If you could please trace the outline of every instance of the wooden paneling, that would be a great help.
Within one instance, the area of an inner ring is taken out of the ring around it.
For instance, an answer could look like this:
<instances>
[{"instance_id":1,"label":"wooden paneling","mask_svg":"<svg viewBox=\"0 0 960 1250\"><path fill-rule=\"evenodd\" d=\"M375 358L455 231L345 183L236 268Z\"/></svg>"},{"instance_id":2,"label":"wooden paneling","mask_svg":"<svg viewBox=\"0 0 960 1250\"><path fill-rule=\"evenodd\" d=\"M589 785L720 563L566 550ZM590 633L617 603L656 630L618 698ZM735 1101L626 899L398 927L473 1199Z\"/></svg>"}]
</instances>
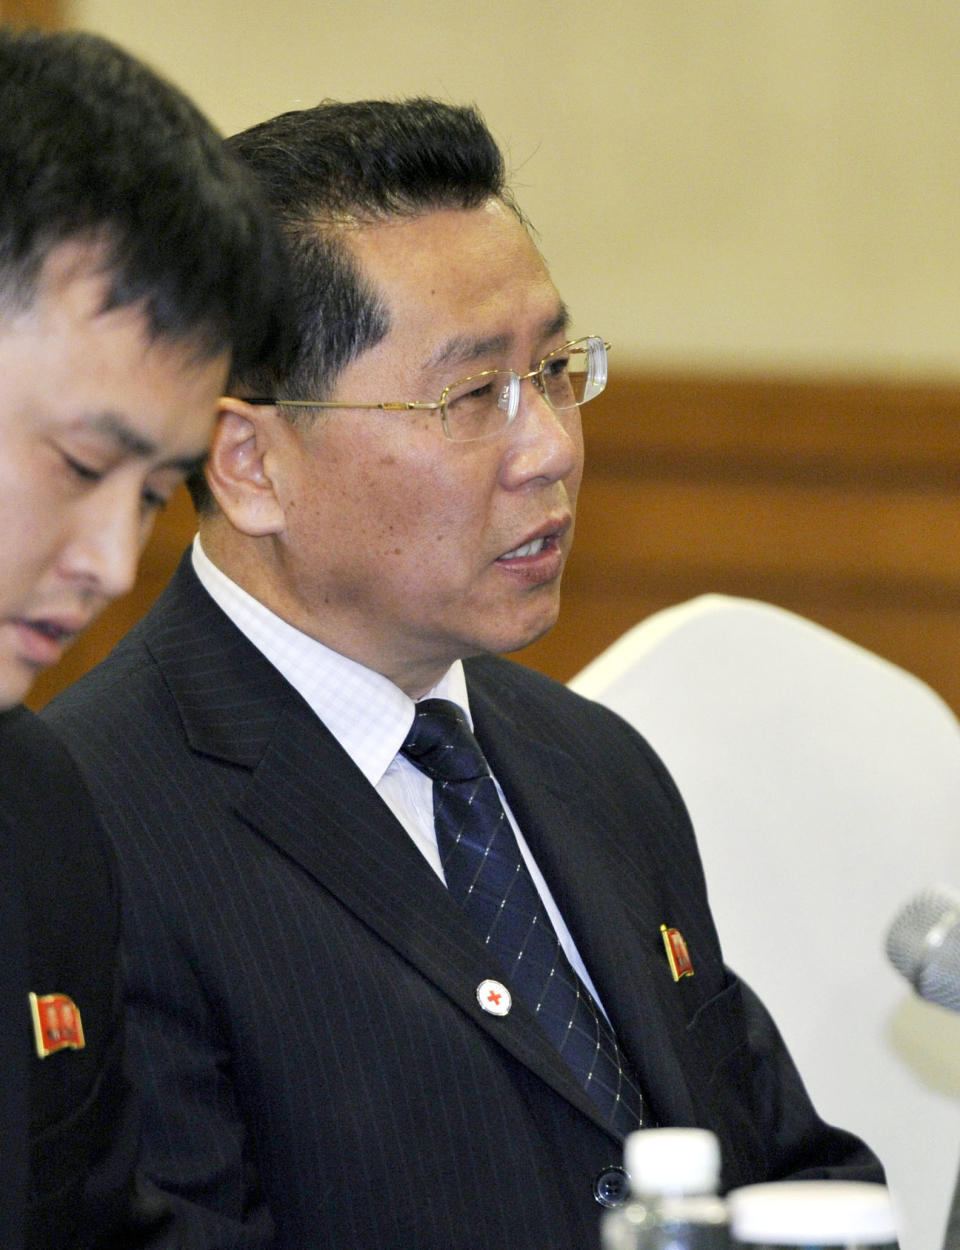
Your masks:
<instances>
[{"instance_id":1,"label":"wooden paneling","mask_svg":"<svg viewBox=\"0 0 960 1250\"><path fill-rule=\"evenodd\" d=\"M564 681L632 624L652 611L711 590L773 601L809 617L900 663L933 684L960 712L960 607L960 387L619 374L605 395L584 410L588 457L574 552L566 577L562 618L552 633L518 657ZM192 513L184 497L164 516L145 559L140 587L131 599L113 607L59 669L41 679L32 702L38 705L103 654L158 593L192 531Z\"/></svg>"},{"instance_id":2,"label":"wooden paneling","mask_svg":"<svg viewBox=\"0 0 960 1250\"><path fill-rule=\"evenodd\" d=\"M0 20L10 25L35 27L47 30L61 29L65 24L63 0L0 0Z\"/></svg>"}]
</instances>

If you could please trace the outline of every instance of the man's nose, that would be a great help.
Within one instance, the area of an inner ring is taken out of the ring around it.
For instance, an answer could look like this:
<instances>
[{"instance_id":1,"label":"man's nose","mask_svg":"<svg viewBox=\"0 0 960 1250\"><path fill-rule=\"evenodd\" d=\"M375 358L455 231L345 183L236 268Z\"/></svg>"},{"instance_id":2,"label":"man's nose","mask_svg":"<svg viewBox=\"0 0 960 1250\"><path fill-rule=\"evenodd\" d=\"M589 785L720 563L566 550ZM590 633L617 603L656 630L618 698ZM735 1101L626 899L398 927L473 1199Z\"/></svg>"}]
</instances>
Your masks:
<instances>
[{"instance_id":1,"label":"man's nose","mask_svg":"<svg viewBox=\"0 0 960 1250\"><path fill-rule=\"evenodd\" d=\"M583 455L580 412L578 407L557 411L549 403L532 378L524 380L521 387L520 409L513 425L512 448L505 467L509 484L518 485L525 481L539 478L545 481L562 480L581 468Z\"/></svg>"},{"instance_id":2,"label":"man's nose","mask_svg":"<svg viewBox=\"0 0 960 1250\"><path fill-rule=\"evenodd\" d=\"M144 519L140 492L127 485L111 483L109 488L92 492L76 516L76 523L68 539L63 561L69 574L109 601L129 592L134 583L140 554L149 528Z\"/></svg>"}]
</instances>

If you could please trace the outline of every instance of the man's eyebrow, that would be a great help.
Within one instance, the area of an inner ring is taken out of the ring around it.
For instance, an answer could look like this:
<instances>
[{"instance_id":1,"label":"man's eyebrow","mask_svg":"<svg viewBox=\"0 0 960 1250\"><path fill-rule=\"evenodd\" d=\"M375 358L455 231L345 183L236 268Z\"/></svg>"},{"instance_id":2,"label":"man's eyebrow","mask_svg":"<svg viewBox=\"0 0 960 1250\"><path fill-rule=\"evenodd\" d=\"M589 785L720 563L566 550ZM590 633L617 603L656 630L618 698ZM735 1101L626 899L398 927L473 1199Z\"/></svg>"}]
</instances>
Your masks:
<instances>
[{"instance_id":1,"label":"man's eyebrow","mask_svg":"<svg viewBox=\"0 0 960 1250\"><path fill-rule=\"evenodd\" d=\"M434 369L453 364L466 364L490 355L503 354L511 347L511 338L507 333L479 338L464 336L455 336L443 344L426 362L426 369ZM540 339L546 339L565 330L569 323L569 310L562 304L556 313L541 324Z\"/></svg>"},{"instance_id":2,"label":"man's eyebrow","mask_svg":"<svg viewBox=\"0 0 960 1250\"><path fill-rule=\"evenodd\" d=\"M109 438L122 453L142 459L149 459L157 454L157 447L154 442L132 428L119 414L105 413L95 419L91 424L93 429ZM193 456L174 457L157 467L174 469L189 475L201 466L206 456L206 452Z\"/></svg>"},{"instance_id":3,"label":"man's eyebrow","mask_svg":"<svg viewBox=\"0 0 960 1250\"><path fill-rule=\"evenodd\" d=\"M442 345L427 361L427 369L433 369L453 364L465 364L489 355L506 353L510 345L510 337L504 334L481 338L473 338L466 336L455 336Z\"/></svg>"}]
</instances>

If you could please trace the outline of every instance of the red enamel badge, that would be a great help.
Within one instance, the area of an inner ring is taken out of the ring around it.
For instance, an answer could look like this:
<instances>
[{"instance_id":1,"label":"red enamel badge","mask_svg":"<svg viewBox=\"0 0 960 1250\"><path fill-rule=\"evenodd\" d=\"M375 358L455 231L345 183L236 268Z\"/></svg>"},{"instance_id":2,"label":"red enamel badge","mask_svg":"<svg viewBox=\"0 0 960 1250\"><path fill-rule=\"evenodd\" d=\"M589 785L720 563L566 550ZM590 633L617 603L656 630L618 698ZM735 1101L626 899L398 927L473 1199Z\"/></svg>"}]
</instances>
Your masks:
<instances>
[{"instance_id":1,"label":"red enamel badge","mask_svg":"<svg viewBox=\"0 0 960 1250\"><path fill-rule=\"evenodd\" d=\"M83 1049L85 1044L80 1013L70 996L55 993L38 996L31 991L29 996L36 1048L39 1057L44 1058L62 1049Z\"/></svg>"},{"instance_id":2,"label":"red enamel badge","mask_svg":"<svg viewBox=\"0 0 960 1250\"><path fill-rule=\"evenodd\" d=\"M685 940L679 930L662 924L660 928L670 969L675 983L683 977L695 975Z\"/></svg>"}]
</instances>

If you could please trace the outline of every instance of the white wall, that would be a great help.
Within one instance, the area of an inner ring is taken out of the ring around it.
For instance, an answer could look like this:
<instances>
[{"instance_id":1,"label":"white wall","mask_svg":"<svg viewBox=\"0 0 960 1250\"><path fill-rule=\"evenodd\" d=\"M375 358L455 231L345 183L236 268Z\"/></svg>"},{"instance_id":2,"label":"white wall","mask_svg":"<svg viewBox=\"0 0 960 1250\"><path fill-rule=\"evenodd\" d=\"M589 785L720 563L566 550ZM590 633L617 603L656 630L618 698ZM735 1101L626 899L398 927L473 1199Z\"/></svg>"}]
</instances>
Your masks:
<instances>
[{"instance_id":1,"label":"white wall","mask_svg":"<svg viewBox=\"0 0 960 1250\"><path fill-rule=\"evenodd\" d=\"M320 99L424 93L477 102L508 150L521 196L579 327L610 337L620 359L656 365L957 376L960 371L960 7L942 0L499 0L464 6L427 0L171 0L72 0L72 23L105 32L140 53L190 91L226 131Z\"/></svg>"}]
</instances>

